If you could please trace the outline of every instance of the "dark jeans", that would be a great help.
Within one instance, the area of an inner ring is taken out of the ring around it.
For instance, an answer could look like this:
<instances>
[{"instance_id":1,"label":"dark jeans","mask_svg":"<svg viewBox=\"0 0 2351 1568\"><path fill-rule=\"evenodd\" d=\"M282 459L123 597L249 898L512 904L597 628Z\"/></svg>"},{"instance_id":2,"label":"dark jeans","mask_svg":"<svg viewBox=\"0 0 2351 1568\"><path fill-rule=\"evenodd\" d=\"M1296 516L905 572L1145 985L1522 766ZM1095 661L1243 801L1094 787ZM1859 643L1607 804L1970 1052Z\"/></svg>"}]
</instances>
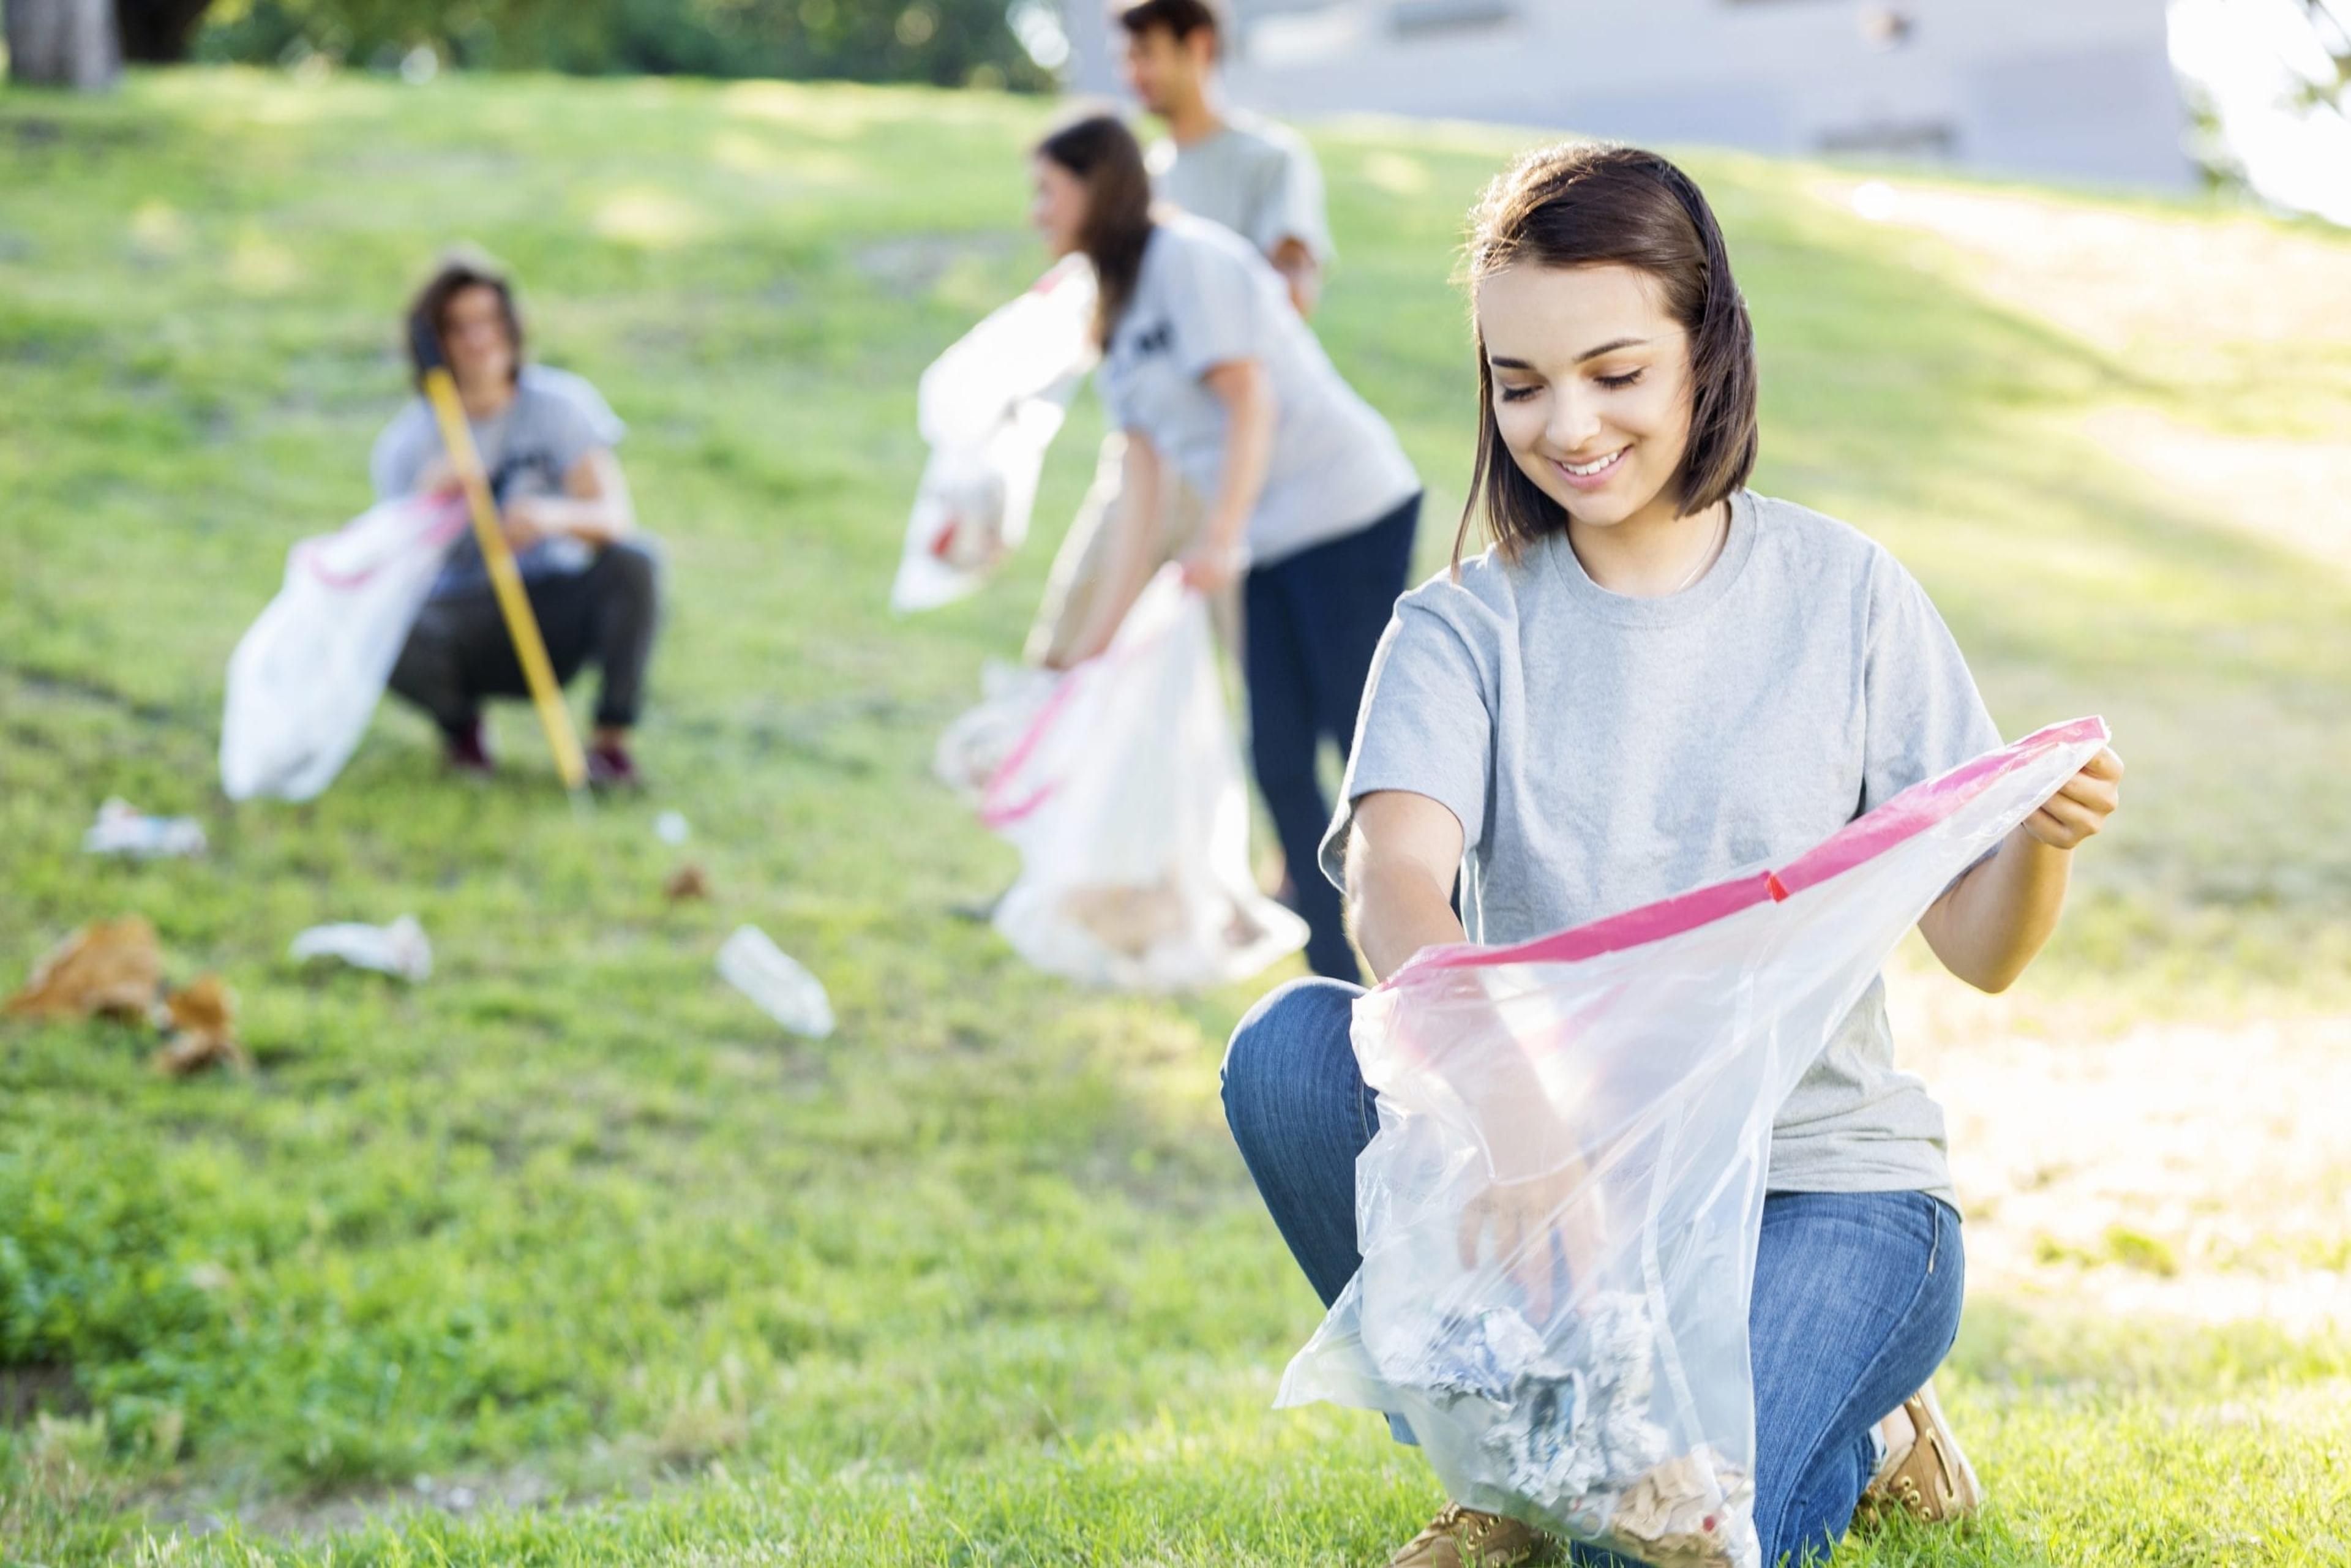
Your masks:
<instances>
[{"instance_id":1,"label":"dark jeans","mask_svg":"<svg viewBox=\"0 0 2351 1568\"><path fill-rule=\"evenodd\" d=\"M1320 742L1329 737L1347 757L1374 650L1406 583L1421 499L1419 494L1359 530L1249 572L1243 583L1243 657L1254 770L1284 853L1301 914L1311 930L1305 957L1316 974L1353 980L1361 975L1345 933L1339 894L1318 869L1318 850L1332 813L1316 774Z\"/></svg>"},{"instance_id":2,"label":"dark jeans","mask_svg":"<svg viewBox=\"0 0 2351 1568\"><path fill-rule=\"evenodd\" d=\"M604 547L585 570L527 580L526 590L559 684L567 684L592 659L602 673L595 724L624 727L636 722L658 619L660 568L652 542L641 537ZM449 734L464 732L477 721L483 698L530 695L492 590L486 586L428 601L413 628L390 677L391 689L424 710Z\"/></svg>"},{"instance_id":3,"label":"dark jeans","mask_svg":"<svg viewBox=\"0 0 2351 1568\"><path fill-rule=\"evenodd\" d=\"M1873 1468L1871 1428L1929 1378L1956 1335L1965 1278L1959 1216L1922 1192L1865 1193L1770 1193L1765 1200L1750 1305L1750 1354L1756 1406L1756 1521L1766 1564L1825 1555L1847 1525ZM1224 1065L1221 1087L1228 1124L1279 1230L1327 1307L1360 1266L1355 1227L1355 1158L1377 1130L1377 1098L1362 1082L1349 1033L1354 986L1321 979L1294 981L1263 998L1236 1030ZM1609 1563L1604 1554L1579 1551L1578 1562Z\"/></svg>"}]
</instances>

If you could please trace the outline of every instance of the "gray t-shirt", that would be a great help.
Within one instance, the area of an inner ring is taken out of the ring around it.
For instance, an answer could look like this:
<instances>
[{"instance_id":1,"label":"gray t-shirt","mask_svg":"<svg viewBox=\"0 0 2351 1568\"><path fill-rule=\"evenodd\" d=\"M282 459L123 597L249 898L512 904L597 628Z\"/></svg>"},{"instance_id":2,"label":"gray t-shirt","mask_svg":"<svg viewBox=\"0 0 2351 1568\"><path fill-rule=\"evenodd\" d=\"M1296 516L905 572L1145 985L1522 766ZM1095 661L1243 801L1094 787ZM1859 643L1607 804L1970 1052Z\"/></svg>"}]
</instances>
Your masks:
<instances>
[{"instance_id":1,"label":"gray t-shirt","mask_svg":"<svg viewBox=\"0 0 2351 1568\"><path fill-rule=\"evenodd\" d=\"M1146 157L1158 195L1184 210L1235 231L1269 256L1287 239L1298 239L1318 262L1327 262L1332 254L1320 168L1304 140L1284 126L1247 114L1234 114L1219 132L1185 146L1166 138L1153 144Z\"/></svg>"},{"instance_id":2,"label":"gray t-shirt","mask_svg":"<svg viewBox=\"0 0 2351 1568\"><path fill-rule=\"evenodd\" d=\"M521 369L514 399L497 416L468 423L498 507L526 495L562 495L565 475L589 451L611 448L623 437L625 426L592 385L576 374L534 363ZM371 478L379 502L409 494L430 462L442 455L441 436L430 406L420 395L405 405L378 437L371 459ZM539 540L517 555L517 567L526 579L577 572L592 562L594 552L580 540L560 538ZM470 529L454 542L432 596L439 598L486 589L488 577Z\"/></svg>"},{"instance_id":3,"label":"gray t-shirt","mask_svg":"<svg viewBox=\"0 0 2351 1568\"><path fill-rule=\"evenodd\" d=\"M1464 918L1472 941L1510 945L1655 901L1801 852L1900 791L2001 744L1960 653L1923 590L1886 550L1849 527L1793 504L1740 492L1722 555L1700 581L1677 595L1646 600L1615 594L1592 582L1562 534L1544 538L1513 567L1492 552L1402 597L1374 659L1338 816L1322 849L1325 873L1339 878L1354 800L1376 790L1407 790L1444 803L1464 827ZM1786 1191L1922 1190L1952 1203L1941 1113L1918 1079L1896 1069L1881 982L1874 982L1776 1115L1768 1186Z\"/></svg>"},{"instance_id":4,"label":"gray t-shirt","mask_svg":"<svg viewBox=\"0 0 2351 1568\"><path fill-rule=\"evenodd\" d=\"M1199 496L1214 497L1220 483L1226 424L1225 407L1200 378L1216 365L1249 357L1263 364L1271 386L1278 422L1266 483L1248 526L1247 541L1254 565L1266 565L1374 522L1418 491L1418 478L1389 426L1341 377L1290 302L1280 277L1248 243L1218 225L1178 212L1154 225L1133 295L1113 329L1096 382L1113 424L1148 439Z\"/></svg>"}]
</instances>

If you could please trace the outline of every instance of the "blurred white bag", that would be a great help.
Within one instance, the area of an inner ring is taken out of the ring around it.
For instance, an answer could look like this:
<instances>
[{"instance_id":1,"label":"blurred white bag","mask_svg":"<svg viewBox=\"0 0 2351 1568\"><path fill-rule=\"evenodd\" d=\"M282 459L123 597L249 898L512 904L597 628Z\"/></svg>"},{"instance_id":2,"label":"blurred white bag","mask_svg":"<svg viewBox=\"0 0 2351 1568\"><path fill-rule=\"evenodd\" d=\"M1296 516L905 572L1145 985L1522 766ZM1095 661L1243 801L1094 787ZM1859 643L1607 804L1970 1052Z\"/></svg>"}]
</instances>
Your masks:
<instances>
[{"instance_id":1,"label":"blurred white bag","mask_svg":"<svg viewBox=\"0 0 2351 1568\"><path fill-rule=\"evenodd\" d=\"M335 533L300 540L289 552L282 589L240 641L229 661L220 756L223 789L233 800L265 795L298 801L315 797L330 783L358 744L451 541L467 526L461 500L415 497L379 505Z\"/></svg>"},{"instance_id":2,"label":"blurred white bag","mask_svg":"<svg viewBox=\"0 0 2351 1568\"><path fill-rule=\"evenodd\" d=\"M1305 945L1304 922L1258 891L1248 862L1249 805L1234 735L1227 717L1207 604L1166 567L1136 601L1108 651L1062 677L987 789L982 818L1022 852L1023 871L998 907L994 924L1038 967L1092 985L1153 991L1191 989L1243 979Z\"/></svg>"},{"instance_id":3,"label":"blurred white bag","mask_svg":"<svg viewBox=\"0 0 2351 1568\"><path fill-rule=\"evenodd\" d=\"M1060 672L990 660L982 668L982 701L950 722L934 748L933 775L956 793L977 803L1063 679Z\"/></svg>"},{"instance_id":4,"label":"blurred white bag","mask_svg":"<svg viewBox=\"0 0 2351 1568\"><path fill-rule=\"evenodd\" d=\"M918 391L918 428L931 449L909 520L902 562L892 591L892 609L903 612L936 608L974 591L1026 535L1045 451L1061 425L1071 397L1097 356L1091 331L1097 291L1090 266L1081 256L1058 263L1022 296L992 312L925 371Z\"/></svg>"},{"instance_id":5,"label":"blurred white bag","mask_svg":"<svg viewBox=\"0 0 2351 1568\"><path fill-rule=\"evenodd\" d=\"M1353 1038L1364 1082L1378 1093L1379 1130L1357 1161L1357 1228L1364 1264L1282 1380L1280 1406L1329 1399L1405 1418L1454 1500L1665 1568L1757 1568L1761 1547L1752 1515L1755 1443L1747 1322L1774 1113L1904 935L1944 889L2070 778L2106 740L2104 723L2087 719L2053 727L1907 791L1794 860L1512 948L1429 948L1354 1004ZM1513 1194L1539 1246L1495 1258L1470 1220L1500 1192Z\"/></svg>"}]
</instances>

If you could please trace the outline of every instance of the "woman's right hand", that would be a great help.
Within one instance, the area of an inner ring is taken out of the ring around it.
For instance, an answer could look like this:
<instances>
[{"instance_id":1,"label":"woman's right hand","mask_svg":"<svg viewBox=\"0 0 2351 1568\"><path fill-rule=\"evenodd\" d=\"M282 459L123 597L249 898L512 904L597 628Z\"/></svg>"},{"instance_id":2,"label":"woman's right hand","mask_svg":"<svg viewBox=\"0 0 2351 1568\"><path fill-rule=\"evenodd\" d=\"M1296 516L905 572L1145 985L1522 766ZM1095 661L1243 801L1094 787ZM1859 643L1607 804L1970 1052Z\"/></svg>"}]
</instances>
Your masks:
<instances>
[{"instance_id":1,"label":"woman's right hand","mask_svg":"<svg viewBox=\"0 0 2351 1568\"><path fill-rule=\"evenodd\" d=\"M1601 1264L1604 1229L1604 1199L1582 1159L1574 1157L1550 1172L1525 1179L1492 1182L1464 1205L1457 1235L1461 1267L1473 1270L1488 1255L1523 1295L1529 1323L1541 1329L1572 1291Z\"/></svg>"}]
</instances>

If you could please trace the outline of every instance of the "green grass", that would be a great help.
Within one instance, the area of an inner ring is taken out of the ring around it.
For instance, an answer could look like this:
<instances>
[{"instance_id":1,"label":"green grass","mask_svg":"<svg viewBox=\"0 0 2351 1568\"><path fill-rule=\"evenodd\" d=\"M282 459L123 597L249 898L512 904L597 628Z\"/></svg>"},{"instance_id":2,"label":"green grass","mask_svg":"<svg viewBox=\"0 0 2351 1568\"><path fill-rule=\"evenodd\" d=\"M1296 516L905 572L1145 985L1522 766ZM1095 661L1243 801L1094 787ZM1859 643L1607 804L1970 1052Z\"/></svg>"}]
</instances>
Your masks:
<instances>
[{"instance_id":1,"label":"green grass","mask_svg":"<svg viewBox=\"0 0 2351 1568\"><path fill-rule=\"evenodd\" d=\"M239 994L254 1072L167 1082L120 1027L0 1024L0 1404L40 1406L0 1433L0 1562L1375 1562L1439 1500L1426 1470L1357 1415L1267 1411L1277 1371L1317 1316L1225 1139L1213 1093L1220 1041L1258 987L1180 1003L1084 996L1029 971L948 906L1001 886L1011 861L925 772L931 739L1017 638L1088 471L1098 416L1082 402L1048 471L1038 540L988 594L919 621L882 612L915 469L913 382L931 355L1042 265L1019 225L1033 101L853 89L459 78L423 88L196 72L137 77L110 99L0 97L0 984L79 922L136 910L156 922L175 975L220 970ZM1716 154L1692 160L1729 225L1765 357L1765 488L1844 515L1886 539L1928 581L2007 729L2103 710L2133 765L2128 811L2088 855L2069 923L2028 986L2101 1024L2341 1007L2351 977L2351 581L2228 527L2106 459L2074 429L2087 410L2130 403L2223 432L2293 417L2332 429L2351 414L2335 331L2187 361L2125 361L1969 291L1959 264L1807 195L1805 169ZM673 608L643 747L651 797L568 812L521 709L498 716L507 770L486 789L444 782L423 724L388 706L341 781L316 804L227 806L212 782L222 667L298 539L362 506L365 445L402 392L393 312L436 248L466 236L517 266L539 350L596 380L633 427L622 455L672 569ZM1949 1383L1997 1504L1977 1527L1852 1543L1842 1563L2344 1563L2351 1351L2333 1336L2089 1322L1978 1294ZM1400 428L1444 520L1458 507L1472 414L1460 300L1443 283L1466 203L1520 137L1366 123L1321 132L1342 255L1319 325L1346 373ZM750 919L828 980L843 1024L822 1046L786 1042L712 973L716 941ZM302 925L419 915L440 970L416 989L284 961ZM205 820L211 857L138 868L83 859L78 835L107 794ZM670 907L653 816L682 810L716 896ZM2133 1231L2109 1249L2168 1256Z\"/></svg>"}]
</instances>

